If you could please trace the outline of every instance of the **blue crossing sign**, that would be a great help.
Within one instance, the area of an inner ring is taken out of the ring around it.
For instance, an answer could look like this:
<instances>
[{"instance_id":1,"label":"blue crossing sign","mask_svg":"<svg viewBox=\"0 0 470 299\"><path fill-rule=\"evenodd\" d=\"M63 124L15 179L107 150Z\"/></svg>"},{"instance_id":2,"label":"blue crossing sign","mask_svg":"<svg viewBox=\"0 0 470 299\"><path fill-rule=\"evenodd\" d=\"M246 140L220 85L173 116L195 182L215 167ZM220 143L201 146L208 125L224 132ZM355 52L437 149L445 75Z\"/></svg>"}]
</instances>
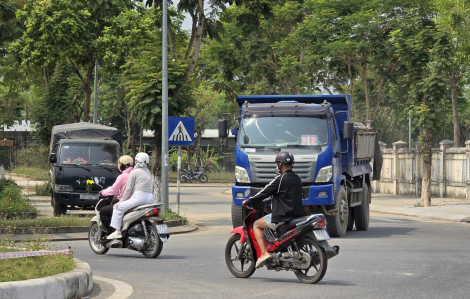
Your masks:
<instances>
[{"instance_id":1,"label":"blue crossing sign","mask_svg":"<svg viewBox=\"0 0 470 299\"><path fill-rule=\"evenodd\" d=\"M194 145L194 132L195 122L194 117L168 117L169 139L169 145Z\"/></svg>"}]
</instances>

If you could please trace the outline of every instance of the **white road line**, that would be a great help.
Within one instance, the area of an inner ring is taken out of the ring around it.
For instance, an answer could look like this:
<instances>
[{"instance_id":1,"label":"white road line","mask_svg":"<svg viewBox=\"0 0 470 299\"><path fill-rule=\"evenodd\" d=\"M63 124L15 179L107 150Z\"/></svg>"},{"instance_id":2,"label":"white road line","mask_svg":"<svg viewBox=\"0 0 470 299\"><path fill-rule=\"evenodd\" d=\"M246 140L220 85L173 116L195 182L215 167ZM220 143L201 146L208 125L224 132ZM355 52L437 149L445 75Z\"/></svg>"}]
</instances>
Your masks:
<instances>
[{"instance_id":1,"label":"white road line","mask_svg":"<svg viewBox=\"0 0 470 299\"><path fill-rule=\"evenodd\" d=\"M117 280L112 279L98 276L93 276L93 279L98 281L102 281L110 284L113 285L113 286L115 290L113 294L109 297L106 298L108 299L125 299L129 297L133 292L133 287L128 284L124 282Z\"/></svg>"}]
</instances>

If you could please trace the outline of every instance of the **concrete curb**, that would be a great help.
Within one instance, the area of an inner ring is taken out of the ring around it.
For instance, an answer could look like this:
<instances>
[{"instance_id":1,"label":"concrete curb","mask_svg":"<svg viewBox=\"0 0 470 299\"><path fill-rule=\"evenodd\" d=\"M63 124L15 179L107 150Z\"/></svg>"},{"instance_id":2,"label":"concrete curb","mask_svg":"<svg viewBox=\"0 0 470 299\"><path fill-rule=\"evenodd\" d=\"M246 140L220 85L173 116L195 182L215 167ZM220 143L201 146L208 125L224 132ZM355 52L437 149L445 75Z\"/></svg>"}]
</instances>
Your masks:
<instances>
[{"instance_id":1,"label":"concrete curb","mask_svg":"<svg viewBox=\"0 0 470 299\"><path fill-rule=\"evenodd\" d=\"M64 234L73 233L88 232L90 226L65 226L61 227L21 227L15 228L13 234L17 235L30 234L38 233L47 234ZM165 221L165 222L169 228L172 227L183 226L183 220L173 220L171 221ZM6 229L0 229L0 233L3 234L10 232Z\"/></svg>"},{"instance_id":2,"label":"concrete curb","mask_svg":"<svg viewBox=\"0 0 470 299\"><path fill-rule=\"evenodd\" d=\"M51 276L21 281L5 282L0 283L0 299L23 298L33 298L56 299L68 298L72 299L84 297L91 293L93 285L93 276L92 271L88 263L75 259L76 263L76 268L72 271Z\"/></svg>"},{"instance_id":3,"label":"concrete curb","mask_svg":"<svg viewBox=\"0 0 470 299\"><path fill-rule=\"evenodd\" d=\"M370 205L370 211L391 214L404 215L409 216L413 216L418 217L424 219L432 219L448 221L459 222L470 222L470 215L458 214L450 213L436 212L429 210L424 210L427 209L422 207L418 208L412 207L400 207L378 206L374 206Z\"/></svg>"},{"instance_id":4,"label":"concrete curb","mask_svg":"<svg viewBox=\"0 0 470 299\"><path fill-rule=\"evenodd\" d=\"M174 227L173 233L171 228L169 228L170 235L174 235L188 233L196 231L198 228L198 226L190 224L186 225L180 226L177 227ZM176 229L176 228L178 228L177 232Z\"/></svg>"}]
</instances>

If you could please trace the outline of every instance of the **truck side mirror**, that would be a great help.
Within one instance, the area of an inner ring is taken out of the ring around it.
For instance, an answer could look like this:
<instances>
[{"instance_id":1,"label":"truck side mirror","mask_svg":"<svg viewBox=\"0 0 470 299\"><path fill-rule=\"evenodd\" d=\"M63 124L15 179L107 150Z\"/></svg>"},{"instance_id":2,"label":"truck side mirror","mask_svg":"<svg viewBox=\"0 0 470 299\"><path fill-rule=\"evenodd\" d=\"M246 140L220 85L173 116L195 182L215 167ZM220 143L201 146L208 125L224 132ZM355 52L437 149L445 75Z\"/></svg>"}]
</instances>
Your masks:
<instances>
[{"instance_id":1,"label":"truck side mirror","mask_svg":"<svg viewBox=\"0 0 470 299\"><path fill-rule=\"evenodd\" d=\"M352 122L344 121L343 132L343 139L348 140L352 140L354 135L354 123Z\"/></svg>"},{"instance_id":2,"label":"truck side mirror","mask_svg":"<svg viewBox=\"0 0 470 299\"><path fill-rule=\"evenodd\" d=\"M50 156L50 160L49 158L50 163L55 164L53 163L57 163L57 158L56 153L51 153Z\"/></svg>"},{"instance_id":3,"label":"truck side mirror","mask_svg":"<svg viewBox=\"0 0 470 299\"><path fill-rule=\"evenodd\" d=\"M219 119L218 122L218 128L219 138L226 138L228 137L227 128L227 120L225 119Z\"/></svg>"}]
</instances>

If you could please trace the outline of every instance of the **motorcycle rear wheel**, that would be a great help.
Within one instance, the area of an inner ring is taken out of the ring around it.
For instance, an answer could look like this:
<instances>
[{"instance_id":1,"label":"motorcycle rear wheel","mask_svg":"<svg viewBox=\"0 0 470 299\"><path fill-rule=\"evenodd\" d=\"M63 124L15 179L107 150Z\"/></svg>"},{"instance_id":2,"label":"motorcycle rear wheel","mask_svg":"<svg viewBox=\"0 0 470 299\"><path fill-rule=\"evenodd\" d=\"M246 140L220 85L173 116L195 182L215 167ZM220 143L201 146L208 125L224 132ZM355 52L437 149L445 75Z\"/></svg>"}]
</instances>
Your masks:
<instances>
[{"instance_id":1,"label":"motorcycle rear wheel","mask_svg":"<svg viewBox=\"0 0 470 299\"><path fill-rule=\"evenodd\" d=\"M242 244L239 242L242 235L238 234L234 234L228 241L226 246L225 253L225 258L227 266L229 270L235 277L240 278L249 278L256 270L252 252L249 247L249 243L244 243L246 244L240 260L235 260L239 251L242 247Z\"/></svg>"},{"instance_id":2,"label":"motorcycle rear wheel","mask_svg":"<svg viewBox=\"0 0 470 299\"><path fill-rule=\"evenodd\" d=\"M199 181L202 183L207 183L208 181L208 176L206 174L202 174L199 178Z\"/></svg>"},{"instance_id":3,"label":"motorcycle rear wheel","mask_svg":"<svg viewBox=\"0 0 470 299\"><path fill-rule=\"evenodd\" d=\"M185 176L181 176L180 178L180 182L183 183L187 182L187 177Z\"/></svg>"},{"instance_id":4,"label":"motorcycle rear wheel","mask_svg":"<svg viewBox=\"0 0 470 299\"><path fill-rule=\"evenodd\" d=\"M300 250L309 253L312 257L312 264L309 269L303 270L295 270L294 272L297 278L303 283L309 284L313 284L317 283L322 280L327 270L327 257L325 249L320 246L316 241L308 237L307 237L300 241L299 244ZM310 272L313 270L311 274Z\"/></svg>"},{"instance_id":5,"label":"motorcycle rear wheel","mask_svg":"<svg viewBox=\"0 0 470 299\"><path fill-rule=\"evenodd\" d=\"M105 254L110 249L106 247L99 243L100 240L98 239L99 231L100 230L97 223L93 222L90 227L88 235L89 244L92 250L95 254Z\"/></svg>"},{"instance_id":6,"label":"motorcycle rear wheel","mask_svg":"<svg viewBox=\"0 0 470 299\"><path fill-rule=\"evenodd\" d=\"M163 243L161 240L155 227L151 225L147 225L146 229L147 229L148 233L148 237L150 238L152 243L151 243L150 247L146 249L141 251L145 258L157 258L161 253L163 247Z\"/></svg>"}]
</instances>

